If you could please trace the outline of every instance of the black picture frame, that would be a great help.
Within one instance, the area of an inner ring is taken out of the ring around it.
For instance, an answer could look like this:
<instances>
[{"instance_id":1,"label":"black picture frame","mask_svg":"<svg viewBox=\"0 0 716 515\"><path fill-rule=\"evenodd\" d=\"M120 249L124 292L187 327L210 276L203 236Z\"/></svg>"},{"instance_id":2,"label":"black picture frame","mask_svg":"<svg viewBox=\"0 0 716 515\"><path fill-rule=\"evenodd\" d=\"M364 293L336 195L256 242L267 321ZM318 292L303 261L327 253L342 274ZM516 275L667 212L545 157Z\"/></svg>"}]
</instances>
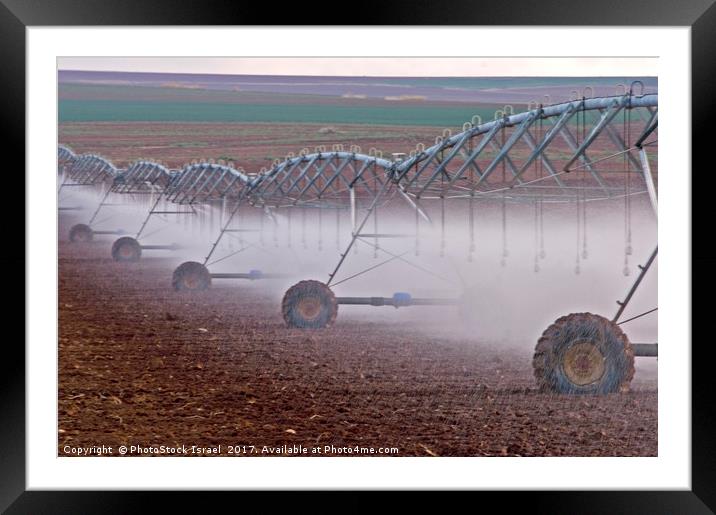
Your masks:
<instances>
[{"instance_id":1,"label":"black picture frame","mask_svg":"<svg viewBox=\"0 0 716 515\"><path fill-rule=\"evenodd\" d=\"M229 0L106 0L0 0L0 66L2 70L0 116L6 129L3 141L6 149L24 149L25 125L25 29L29 26L100 25L240 25L315 24L321 22L333 25L524 25L691 26L692 114L692 138L693 168L709 174L711 120L716 99L716 11L713 0L622 0L618 2L589 0L494 1L490 3L460 0L442 4L426 1L362 2L351 16L340 14L334 3L323 6L298 4L241 3ZM659 491L523 492L481 493L503 503L508 497L511 512L521 505L531 513L713 513L716 508L716 403L712 397L713 345L705 328L712 311L710 299L715 284L709 272L716 263L708 241L711 217L707 187L692 188L692 275L701 272L692 287L692 489L688 491ZM208 492L189 496L187 492L160 493L26 491L25 390L25 354L20 338L6 338L3 347L3 369L0 375L0 436L0 509L12 513L125 513L145 511L150 503L159 500L164 508L180 505L182 512L206 509ZM13 250L0 254L0 265L4 271L25 269L25 225L6 223L3 231ZM6 327L18 327L25 310L25 290L19 273L4 274L14 294L4 308ZM25 192L24 179L4 166L3 188ZM25 169L24 152L13 152L12 169ZM24 209L24 196L15 195L16 209ZM635 55L643 54L635 40ZM680 170L687 178L691 171ZM222 498L235 494L221 493Z\"/></svg>"}]
</instances>

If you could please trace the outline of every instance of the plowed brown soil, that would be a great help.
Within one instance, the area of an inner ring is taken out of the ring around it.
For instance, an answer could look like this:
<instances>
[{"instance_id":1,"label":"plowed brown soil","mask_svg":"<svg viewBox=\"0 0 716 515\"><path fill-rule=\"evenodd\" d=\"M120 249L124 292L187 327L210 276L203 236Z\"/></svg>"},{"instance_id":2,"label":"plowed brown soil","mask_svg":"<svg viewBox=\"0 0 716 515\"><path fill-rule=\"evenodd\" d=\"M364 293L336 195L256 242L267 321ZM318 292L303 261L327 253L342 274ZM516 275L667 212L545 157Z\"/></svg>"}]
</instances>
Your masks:
<instances>
[{"instance_id":1,"label":"plowed brown soil","mask_svg":"<svg viewBox=\"0 0 716 515\"><path fill-rule=\"evenodd\" d=\"M554 396L536 392L532 375L531 352L434 334L412 324L365 320L341 312L333 328L317 331L288 330L280 315L280 296L255 284L224 282L200 293L179 293L171 290L171 274L177 260L150 257L137 263L115 263L109 256L110 240L79 244L59 243L59 456L69 455L69 447L112 446L111 455L119 455L118 445L220 447L221 456L239 451L239 455L295 454L296 446L321 448L323 455L349 454L339 448L398 448L397 456L554 456L653 456L657 454L657 401L655 361L643 366L640 357L630 393L601 396Z\"/></svg>"}]
</instances>

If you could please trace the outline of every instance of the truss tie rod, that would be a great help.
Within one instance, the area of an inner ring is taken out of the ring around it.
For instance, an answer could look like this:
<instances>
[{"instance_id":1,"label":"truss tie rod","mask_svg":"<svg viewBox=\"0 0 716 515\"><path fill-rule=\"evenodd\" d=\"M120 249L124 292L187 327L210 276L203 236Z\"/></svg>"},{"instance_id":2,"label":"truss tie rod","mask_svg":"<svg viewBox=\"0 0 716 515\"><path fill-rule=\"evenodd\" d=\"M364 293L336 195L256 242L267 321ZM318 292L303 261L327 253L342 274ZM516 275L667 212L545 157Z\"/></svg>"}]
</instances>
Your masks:
<instances>
[{"instance_id":1,"label":"truss tie rod","mask_svg":"<svg viewBox=\"0 0 716 515\"><path fill-rule=\"evenodd\" d=\"M211 273L210 275L212 279L246 279L250 280L269 279L274 279L287 278L292 277L288 274L276 273L264 273L258 270L252 270L247 273Z\"/></svg>"},{"instance_id":2,"label":"truss tie rod","mask_svg":"<svg viewBox=\"0 0 716 515\"><path fill-rule=\"evenodd\" d=\"M565 172L569 172L576 171L581 169L586 168L598 163L613 159L614 158L637 149L639 147L633 146L624 150L596 159L590 159L588 163L575 166L567 169L562 170ZM609 172L609 170L600 170L599 173ZM620 170L618 171L612 171L615 173L624 173Z\"/></svg>"},{"instance_id":3,"label":"truss tie rod","mask_svg":"<svg viewBox=\"0 0 716 515\"><path fill-rule=\"evenodd\" d=\"M641 149L644 144L644 142L653 132L657 128L658 124L658 112L656 112L652 115L652 119L647 127L639 137L634 145L638 148Z\"/></svg>"},{"instance_id":4,"label":"truss tie rod","mask_svg":"<svg viewBox=\"0 0 716 515\"><path fill-rule=\"evenodd\" d=\"M337 282L333 283L333 287L348 281L371 271L377 269L377 268L395 260L401 258L409 252L407 251L399 255L394 255L388 259L368 268L361 271L341 280Z\"/></svg>"},{"instance_id":5,"label":"truss tie rod","mask_svg":"<svg viewBox=\"0 0 716 515\"><path fill-rule=\"evenodd\" d=\"M355 235L356 237L363 238L411 238L415 237L415 234L395 233L360 233Z\"/></svg>"},{"instance_id":6,"label":"truss tie rod","mask_svg":"<svg viewBox=\"0 0 716 515\"><path fill-rule=\"evenodd\" d=\"M617 301L617 303L620 307L612 320L615 324L619 319L632 297L657 255L658 247L656 247L650 256L645 265L639 265L640 273L628 293L624 301Z\"/></svg>"},{"instance_id":7,"label":"truss tie rod","mask_svg":"<svg viewBox=\"0 0 716 515\"><path fill-rule=\"evenodd\" d=\"M172 244L168 245L142 245L140 246L142 250L179 250L183 247L181 247L177 244Z\"/></svg>"},{"instance_id":8,"label":"truss tie rod","mask_svg":"<svg viewBox=\"0 0 716 515\"><path fill-rule=\"evenodd\" d=\"M638 315L632 317L628 319L622 321L617 324L617 325L621 325L626 323L640 318L654 312L658 310L658 308L654 308L649 310Z\"/></svg>"},{"instance_id":9,"label":"truss tie rod","mask_svg":"<svg viewBox=\"0 0 716 515\"><path fill-rule=\"evenodd\" d=\"M124 229L119 229L115 230L95 230L91 231L95 234L102 235L120 235L129 234L128 232L123 230Z\"/></svg>"},{"instance_id":10,"label":"truss tie rod","mask_svg":"<svg viewBox=\"0 0 716 515\"><path fill-rule=\"evenodd\" d=\"M336 297L337 304L350 305L390 306L397 308L413 306L452 306L461 304L459 299L439 298L413 298L410 294L404 293L396 293L391 297Z\"/></svg>"}]
</instances>

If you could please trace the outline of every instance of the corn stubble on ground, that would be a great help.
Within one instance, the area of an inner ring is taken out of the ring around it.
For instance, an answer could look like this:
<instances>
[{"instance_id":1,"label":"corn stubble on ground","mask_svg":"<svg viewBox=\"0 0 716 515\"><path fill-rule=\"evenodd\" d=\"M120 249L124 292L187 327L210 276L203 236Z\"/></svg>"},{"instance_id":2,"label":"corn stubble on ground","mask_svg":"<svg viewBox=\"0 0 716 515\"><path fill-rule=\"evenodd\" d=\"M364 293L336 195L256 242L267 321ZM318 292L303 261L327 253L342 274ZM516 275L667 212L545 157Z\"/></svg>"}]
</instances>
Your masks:
<instances>
[{"instance_id":1,"label":"corn stubble on ground","mask_svg":"<svg viewBox=\"0 0 716 515\"><path fill-rule=\"evenodd\" d=\"M531 366L531 352L437 337L406 323L388 324L342 317L331 329L316 331L286 329L276 296L256 287L233 284L188 294L171 290L172 259L153 258L130 264L112 261L107 242L59 243L59 446L122 445L222 444L222 455L229 445L243 444L259 446L304 445L399 447L399 456L560 456L652 456L657 454L657 398L655 373L636 375L630 393L601 396L570 396L543 394L536 391Z\"/></svg>"}]
</instances>

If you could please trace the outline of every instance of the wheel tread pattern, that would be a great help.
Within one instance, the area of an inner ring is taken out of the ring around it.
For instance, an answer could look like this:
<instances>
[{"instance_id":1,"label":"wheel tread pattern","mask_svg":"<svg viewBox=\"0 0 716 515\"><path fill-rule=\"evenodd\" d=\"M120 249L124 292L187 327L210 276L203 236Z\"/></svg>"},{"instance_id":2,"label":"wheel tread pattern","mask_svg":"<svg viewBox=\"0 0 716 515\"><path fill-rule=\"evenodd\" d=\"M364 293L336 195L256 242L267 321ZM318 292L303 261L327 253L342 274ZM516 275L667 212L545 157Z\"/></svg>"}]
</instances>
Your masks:
<instances>
[{"instance_id":1,"label":"wheel tread pattern","mask_svg":"<svg viewBox=\"0 0 716 515\"><path fill-rule=\"evenodd\" d=\"M193 261L188 261L179 265L175 270L172 277L172 286L177 291L207 290L211 285L211 276L206 266L201 263ZM199 287L192 289L186 287L183 280L187 274L198 274L200 277L200 283Z\"/></svg>"},{"instance_id":2,"label":"wheel tread pattern","mask_svg":"<svg viewBox=\"0 0 716 515\"><path fill-rule=\"evenodd\" d=\"M128 236L124 236L116 240L113 245L111 251L112 256L115 261L122 261L126 262L131 261L139 261L141 258L142 250L138 241L134 238ZM121 248L126 245L132 246L134 253L133 257L127 258L123 257L120 253Z\"/></svg>"},{"instance_id":3,"label":"wheel tread pattern","mask_svg":"<svg viewBox=\"0 0 716 515\"><path fill-rule=\"evenodd\" d=\"M533 360L533 371L539 390L544 392L563 393L555 382L553 377L552 371L559 367L558 358L554 351L557 343L572 324L588 325L597 328L600 333L600 337L604 340L608 331L612 333L612 337L617 340L619 349L623 354L626 365L619 383L613 391L626 392L635 373L633 349L626 335L617 324L599 315L587 312L566 315L559 318L543 332L536 345Z\"/></svg>"},{"instance_id":4,"label":"wheel tread pattern","mask_svg":"<svg viewBox=\"0 0 716 515\"><path fill-rule=\"evenodd\" d=\"M88 242L93 240L94 233L90 226L86 224L76 224L71 227L69 234L69 238L70 242L75 242L79 240L81 234L84 233L87 237L87 239L83 241L88 241Z\"/></svg>"},{"instance_id":5,"label":"wheel tread pattern","mask_svg":"<svg viewBox=\"0 0 716 515\"><path fill-rule=\"evenodd\" d=\"M330 327L336 321L338 306L337 300L332 290L325 284L316 280L302 280L289 288L284 295L282 302L282 313L284 320L289 327L296 327L292 315L292 310L294 302L306 292L312 292L319 291L322 295L322 301L328 302L329 317L324 324L314 328L319 328Z\"/></svg>"}]
</instances>

